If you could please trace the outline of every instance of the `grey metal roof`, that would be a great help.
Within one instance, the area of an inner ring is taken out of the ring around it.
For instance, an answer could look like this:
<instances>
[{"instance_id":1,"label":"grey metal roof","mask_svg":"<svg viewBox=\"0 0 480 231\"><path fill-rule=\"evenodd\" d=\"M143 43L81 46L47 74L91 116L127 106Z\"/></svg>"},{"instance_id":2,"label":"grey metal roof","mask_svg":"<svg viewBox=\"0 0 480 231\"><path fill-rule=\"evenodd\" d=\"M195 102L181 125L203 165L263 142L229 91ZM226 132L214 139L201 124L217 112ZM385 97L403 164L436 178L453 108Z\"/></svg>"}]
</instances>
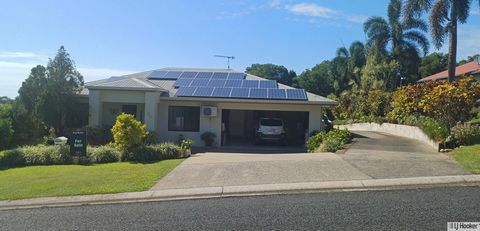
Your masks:
<instances>
[{"instance_id":1,"label":"grey metal roof","mask_svg":"<svg viewBox=\"0 0 480 231\"><path fill-rule=\"evenodd\" d=\"M159 69L120 76L125 78L123 79L114 80L104 79L86 83L86 88L93 89L109 89L142 90L157 90L166 92L161 97L176 98L175 94L177 90L174 86L175 80L147 80L148 76L154 71L187 71L210 72L240 72L229 69L207 68L180 68L168 67ZM302 102L307 102L310 104L320 104L333 105L337 103L336 101L308 92L307 95L308 100ZM256 80L264 80L266 79L253 75L247 74L245 79ZM295 89L292 87L278 83L278 88L283 89ZM199 98L198 100L205 100L209 101L216 100L215 98L204 98L206 99ZM252 99L243 100L233 99L229 99L229 101L252 101ZM280 101L276 100L275 103L288 103L292 101ZM192 100L191 98L189 99L185 99L185 101ZM184 98L179 98L175 100L181 100ZM271 100L260 100L263 101L273 101ZM86 94L83 90L82 94Z\"/></svg>"}]
</instances>

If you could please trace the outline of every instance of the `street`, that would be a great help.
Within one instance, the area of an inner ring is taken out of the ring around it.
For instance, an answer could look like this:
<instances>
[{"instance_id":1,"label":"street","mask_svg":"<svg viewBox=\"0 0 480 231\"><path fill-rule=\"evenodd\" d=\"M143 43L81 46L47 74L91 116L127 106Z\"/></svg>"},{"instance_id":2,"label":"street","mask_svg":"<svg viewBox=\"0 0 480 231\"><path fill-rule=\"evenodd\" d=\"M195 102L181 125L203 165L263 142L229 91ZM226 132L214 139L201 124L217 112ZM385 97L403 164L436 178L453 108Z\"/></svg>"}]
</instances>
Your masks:
<instances>
[{"instance_id":1,"label":"street","mask_svg":"<svg viewBox=\"0 0 480 231\"><path fill-rule=\"evenodd\" d=\"M346 230L445 230L448 221L480 221L480 187L450 187L444 188L358 192L337 192L309 194L227 198L123 204L12 210L0 212L0 230L233 230Z\"/></svg>"}]
</instances>

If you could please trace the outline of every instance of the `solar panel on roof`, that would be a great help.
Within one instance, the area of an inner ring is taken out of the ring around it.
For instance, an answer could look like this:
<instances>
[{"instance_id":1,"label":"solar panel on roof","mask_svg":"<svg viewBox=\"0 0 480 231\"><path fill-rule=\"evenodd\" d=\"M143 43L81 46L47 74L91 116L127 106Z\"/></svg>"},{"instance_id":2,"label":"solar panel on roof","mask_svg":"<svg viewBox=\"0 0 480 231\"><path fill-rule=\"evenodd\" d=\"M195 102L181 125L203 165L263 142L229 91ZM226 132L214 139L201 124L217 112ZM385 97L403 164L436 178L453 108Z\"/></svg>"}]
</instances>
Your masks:
<instances>
[{"instance_id":1,"label":"solar panel on roof","mask_svg":"<svg viewBox=\"0 0 480 231\"><path fill-rule=\"evenodd\" d=\"M278 81L272 80L261 80L259 81L260 85L259 87L262 88L276 88L278 87L277 82Z\"/></svg>"},{"instance_id":2,"label":"solar panel on roof","mask_svg":"<svg viewBox=\"0 0 480 231\"><path fill-rule=\"evenodd\" d=\"M180 78L193 78L199 73L197 72L183 72L180 76Z\"/></svg>"},{"instance_id":3,"label":"solar panel on roof","mask_svg":"<svg viewBox=\"0 0 480 231\"><path fill-rule=\"evenodd\" d=\"M176 93L176 96L193 96L194 90L195 92L196 87L180 87Z\"/></svg>"},{"instance_id":4,"label":"solar panel on roof","mask_svg":"<svg viewBox=\"0 0 480 231\"><path fill-rule=\"evenodd\" d=\"M211 96L214 88L212 87L198 87L194 93L193 96L207 97Z\"/></svg>"},{"instance_id":5,"label":"solar panel on roof","mask_svg":"<svg viewBox=\"0 0 480 231\"><path fill-rule=\"evenodd\" d=\"M281 89L272 88L268 89L268 98L271 99L286 99L286 94L285 89Z\"/></svg>"},{"instance_id":6,"label":"solar panel on roof","mask_svg":"<svg viewBox=\"0 0 480 231\"><path fill-rule=\"evenodd\" d=\"M259 81L257 80L243 80L242 87L243 88L258 88L259 86Z\"/></svg>"},{"instance_id":7,"label":"solar panel on roof","mask_svg":"<svg viewBox=\"0 0 480 231\"><path fill-rule=\"evenodd\" d=\"M232 88L221 87L217 87L213 89L212 97L229 97L232 90Z\"/></svg>"},{"instance_id":8,"label":"solar panel on roof","mask_svg":"<svg viewBox=\"0 0 480 231\"><path fill-rule=\"evenodd\" d=\"M209 79L198 78L194 78L190 86L194 86L201 87L208 86Z\"/></svg>"},{"instance_id":9,"label":"solar panel on roof","mask_svg":"<svg viewBox=\"0 0 480 231\"><path fill-rule=\"evenodd\" d=\"M287 99L299 99L306 100L306 94L304 90L302 89L286 89L287 97Z\"/></svg>"},{"instance_id":10,"label":"solar panel on roof","mask_svg":"<svg viewBox=\"0 0 480 231\"><path fill-rule=\"evenodd\" d=\"M238 79L227 79L225 85L225 87L241 87L242 85L242 80Z\"/></svg>"},{"instance_id":11,"label":"solar panel on roof","mask_svg":"<svg viewBox=\"0 0 480 231\"><path fill-rule=\"evenodd\" d=\"M180 78L176 80L174 84L174 87L186 87L190 86L191 82L192 84L193 79L191 78Z\"/></svg>"},{"instance_id":12,"label":"solar panel on roof","mask_svg":"<svg viewBox=\"0 0 480 231\"><path fill-rule=\"evenodd\" d=\"M158 79L163 78L168 71L152 71L148 77L149 78L154 79Z\"/></svg>"},{"instance_id":13,"label":"solar panel on roof","mask_svg":"<svg viewBox=\"0 0 480 231\"><path fill-rule=\"evenodd\" d=\"M230 96L230 97L235 98L248 98L250 90L249 88L232 88L232 90Z\"/></svg>"},{"instance_id":14,"label":"solar panel on roof","mask_svg":"<svg viewBox=\"0 0 480 231\"><path fill-rule=\"evenodd\" d=\"M180 71L169 71L162 77L165 79L176 79L184 72Z\"/></svg>"},{"instance_id":15,"label":"solar panel on roof","mask_svg":"<svg viewBox=\"0 0 480 231\"><path fill-rule=\"evenodd\" d=\"M245 78L245 74L244 73L240 73L233 72L229 73L227 79L243 79Z\"/></svg>"},{"instance_id":16,"label":"solar panel on roof","mask_svg":"<svg viewBox=\"0 0 480 231\"><path fill-rule=\"evenodd\" d=\"M224 79L213 79L213 78L209 81L208 86L211 87L224 87L226 80Z\"/></svg>"},{"instance_id":17,"label":"solar panel on roof","mask_svg":"<svg viewBox=\"0 0 480 231\"><path fill-rule=\"evenodd\" d=\"M252 89L251 87L250 92L249 98L268 98L268 96L267 89L253 88Z\"/></svg>"},{"instance_id":18,"label":"solar panel on roof","mask_svg":"<svg viewBox=\"0 0 480 231\"><path fill-rule=\"evenodd\" d=\"M213 72L199 72L197 76L195 77L198 78L210 78L212 76Z\"/></svg>"},{"instance_id":19,"label":"solar panel on roof","mask_svg":"<svg viewBox=\"0 0 480 231\"><path fill-rule=\"evenodd\" d=\"M215 72L214 74L213 72L212 79L226 79L228 75L228 73L226 72Z\"/></svg>"}]
</instances>

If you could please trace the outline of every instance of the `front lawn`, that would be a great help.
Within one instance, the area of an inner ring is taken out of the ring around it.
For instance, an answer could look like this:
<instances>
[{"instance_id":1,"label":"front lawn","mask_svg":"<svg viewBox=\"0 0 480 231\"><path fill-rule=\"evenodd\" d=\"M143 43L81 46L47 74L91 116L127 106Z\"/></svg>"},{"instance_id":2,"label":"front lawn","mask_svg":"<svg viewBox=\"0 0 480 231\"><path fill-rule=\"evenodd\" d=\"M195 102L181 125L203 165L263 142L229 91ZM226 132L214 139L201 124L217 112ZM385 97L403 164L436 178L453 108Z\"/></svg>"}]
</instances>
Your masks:
<instances>
[{"instance_id":1,"label":"front lawn","mask_svg":"<svg viewBox=\"0 0 480 231\"><path fill-rule=\"evenodd\" d=\"M153 186L156 181L167 174L183 161L183 159L173 159L160 161L153 163L130 163L126 162L120 163L99 164L86 166L78 165L62 165L38 166L15 168L0 170L0 200L22 199L27 198L54 196L83 195L141 191L146 190Z\"/></svg>"},{"instance_id":2,"label":"front lawn","mask_svg":"<svg viewBox=\"0 0 480 231\"><path fill-rule=\"evenodd\" d=\"M467 146L462 147L455 149L452 153L452 155L457 162L461 164L464 168L475 174L480 174L480 143L479 145Z\"/></svg>"}]
</instances>

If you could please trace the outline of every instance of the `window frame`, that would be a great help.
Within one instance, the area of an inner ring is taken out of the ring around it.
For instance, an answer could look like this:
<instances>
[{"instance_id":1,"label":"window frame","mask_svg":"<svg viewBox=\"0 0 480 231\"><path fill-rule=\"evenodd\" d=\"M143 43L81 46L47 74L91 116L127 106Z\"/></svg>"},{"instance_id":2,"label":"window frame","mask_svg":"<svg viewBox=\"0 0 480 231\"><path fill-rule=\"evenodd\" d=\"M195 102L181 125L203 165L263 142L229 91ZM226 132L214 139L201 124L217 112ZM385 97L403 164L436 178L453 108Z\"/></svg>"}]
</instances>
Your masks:
<instances>
[{"instance_id":1,"label":"window frame","mask_svg":"<svg viewBox=\"0 0 480 231\"><path fill-rule=\"evenodd\" d=\"M168 124L168 131L192 132L199 132L200 130L200 107L198 106L181 106L169 105L167 111L168 109L168 116L167 120ZM178 126L176 126L176 118L183 118L183 122L184 124L183 128L178 128ZM185 127L185 121L189 121L191 123L191 127ZM177 116L179 114L183 114L183 117ZM183 110L182 112L176 111L174 110Z\"/></svg>"}]
</instances>

